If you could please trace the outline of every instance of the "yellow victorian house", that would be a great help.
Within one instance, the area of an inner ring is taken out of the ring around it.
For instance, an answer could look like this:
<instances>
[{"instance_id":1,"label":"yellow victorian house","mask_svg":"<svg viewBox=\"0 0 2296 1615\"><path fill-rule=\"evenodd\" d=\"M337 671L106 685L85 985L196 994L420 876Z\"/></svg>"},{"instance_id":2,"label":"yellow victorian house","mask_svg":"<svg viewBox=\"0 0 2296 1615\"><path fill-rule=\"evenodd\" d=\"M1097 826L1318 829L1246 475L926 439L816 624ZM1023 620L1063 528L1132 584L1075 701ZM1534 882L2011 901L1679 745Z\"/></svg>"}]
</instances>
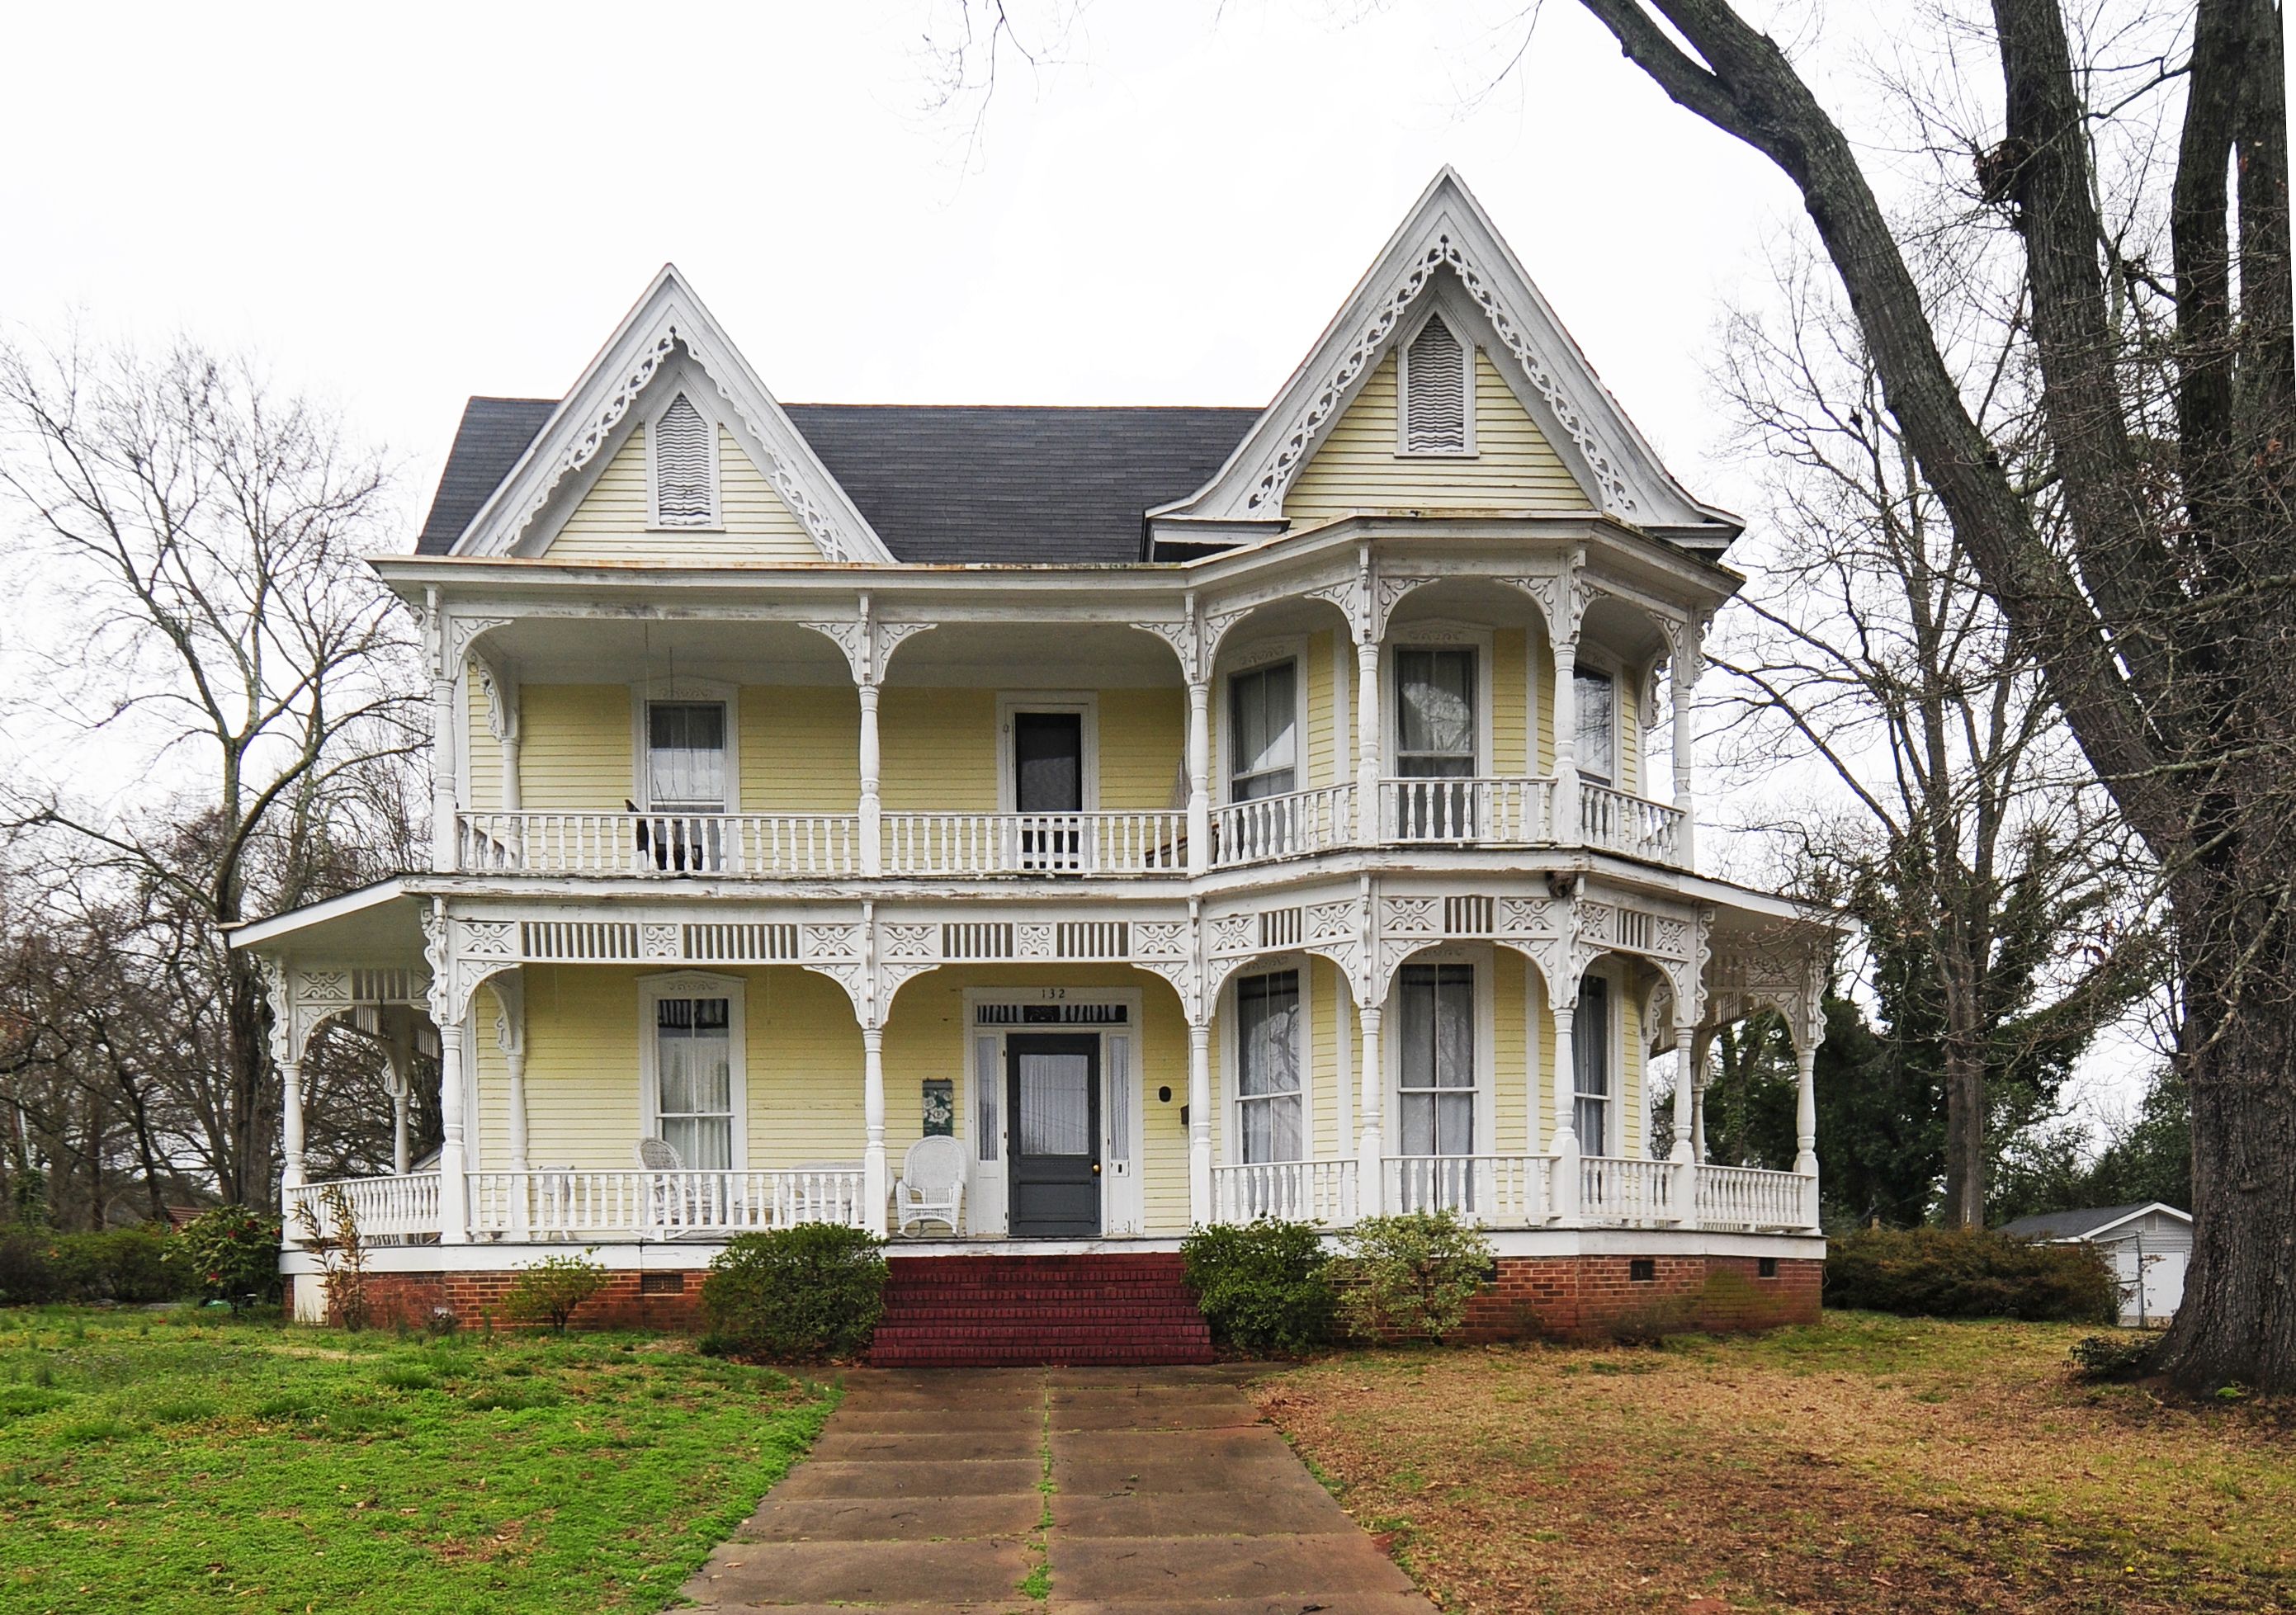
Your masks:
<instances>
[{"instance_id":1,"label":"yellow victorian house","mask_svg":"<svg viewBox=\"0 0 2296 1615\"><path fill-rule=\"evenodd\" d=\"M1685 491L1621 413L1464 184L1447 170L1431 184L1304 361L1265 409L925 407L779 404L674 267L665 269L562 399L472 398L415 553L373 563L423 627L436 712L432 867L238 930L270 970L291 1203L317 1195L303 1175L300 1058L330 1017L439 1052L444 1145L430 1160L344 1185L383 1278L406 1305L486 1306L518 1267L576 1243L618 1274L605 1309L690 1308L697 1273L733 1234L828 1218L894 1237L894 1302L877 1349L887 1361L1128 1359L1200 1350L1167 1316L1177 1240L1193 1226L1270 1215L1343 1228L1361 1217L1449 1206L1485 1226L1501 1258L1479 1326L1587 1330L1623 1310L1683 1297L1717 1324L1814 1313L1820 1258L1810 1074L1833 916L1699 873L1690 715L1703 627L1741 581L1722 562L1741 524ZM1707 1164L1696 1127L1652 1154L1646 1062L1670 1053L1693 1091L1716 1028L1765 1004L1783 1010L1801 1054L1800 1152L1791 1172ZM312 1251L284 1256L300 1316L324 1309ZM1089 1291L1109 1303L1069 1330L1058 1298Z\"/></svg>"}]
</instances>

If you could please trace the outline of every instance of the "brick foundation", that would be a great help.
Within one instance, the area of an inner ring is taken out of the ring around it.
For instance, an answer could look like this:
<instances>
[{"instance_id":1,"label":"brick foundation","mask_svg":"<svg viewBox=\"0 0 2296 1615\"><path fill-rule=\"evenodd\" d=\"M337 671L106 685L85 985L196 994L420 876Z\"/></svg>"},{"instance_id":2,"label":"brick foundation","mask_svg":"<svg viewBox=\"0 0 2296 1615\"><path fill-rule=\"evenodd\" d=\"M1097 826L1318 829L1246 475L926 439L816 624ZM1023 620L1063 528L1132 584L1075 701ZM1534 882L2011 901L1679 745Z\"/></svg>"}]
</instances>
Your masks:
<instances>
[{"instance_id":1,"label":"brick foundation","mask_svg":"<svg viewBox=\"0 0 2296 1615\"><path fill-rule=\"evenodd\" d=\"M366 1283L372 1327L424 1327L440 1308L452 1312L463 1328L476 1329L489 1316L496 1327L512 1327L504 1299L518 1275L505 1271L368 1275ZM692 1332L700 1329L700 1293L704 1273L698 1270L665 1272L615 1270L605 1290L581 1305L570 1323L575 1328L622 1328ZM324 1284L322 1278L304 1276L290 1283ZM642 1281L661 1288L655 1292L641 1293ZM674 1293L665 1288L673 1281L683 1286Z\"/></svg>"},{"instance_id":2,"label":"brick foundation","mask_svg":"<svg viewBox=\"0 0 2296 1615\"><path fill-rule=\"evenodd\" d=\"M1499 1258L1497 1277L1471 1303L1466 1324L1456 1338L1472 1341L1541 1338L1585 1341L1641 1338L1683 1332L1740 1332L1819 1321L1822 1260L1777 1258L1775 1277L1761 1277L1758 1258L1715 1256L1580 1256ZM1637 1267L1651 1274L1646 1279L1633 1276Z\"/></svg>"}]
</instances>

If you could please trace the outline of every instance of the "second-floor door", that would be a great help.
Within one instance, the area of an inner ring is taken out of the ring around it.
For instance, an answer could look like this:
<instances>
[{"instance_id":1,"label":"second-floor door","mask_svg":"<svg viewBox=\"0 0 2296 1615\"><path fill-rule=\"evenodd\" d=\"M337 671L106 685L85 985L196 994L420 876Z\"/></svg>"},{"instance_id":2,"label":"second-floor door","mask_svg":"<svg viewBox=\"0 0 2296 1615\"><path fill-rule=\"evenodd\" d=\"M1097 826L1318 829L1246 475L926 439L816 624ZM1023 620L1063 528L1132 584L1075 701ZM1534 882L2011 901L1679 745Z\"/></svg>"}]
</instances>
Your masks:
<instances>
[{"instance_id":1,"label":"second-floor door","mask_svg":"<svg viewBox=\"0 0 2296 1615\"><path fill-rule=\"evenodd\" d=\"M1013 716L1013 805L1021 816L1068 816L1083 811L1083 719L1078 712L1020 712ZM1081 852L1079 831L1071 825L1023 823L1021 827L1022 866L1055 870L1078 868Z\"/></svg>"}]
</instances>

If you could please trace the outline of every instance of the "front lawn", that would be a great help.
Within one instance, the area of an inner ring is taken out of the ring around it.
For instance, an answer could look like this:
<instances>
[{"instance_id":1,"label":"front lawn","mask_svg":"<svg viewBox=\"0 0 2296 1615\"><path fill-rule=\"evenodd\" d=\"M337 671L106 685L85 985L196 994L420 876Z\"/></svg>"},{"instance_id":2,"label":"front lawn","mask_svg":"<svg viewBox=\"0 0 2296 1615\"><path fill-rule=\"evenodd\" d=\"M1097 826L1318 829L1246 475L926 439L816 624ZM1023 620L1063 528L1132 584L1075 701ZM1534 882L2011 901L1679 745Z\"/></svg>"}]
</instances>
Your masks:
<instances>
[{"instance_id":1,"label":"front lawn","mask_svg":"<svg viewBox=\"0 0 2296 1615\"><path fill-rule=\"evenodd\" d=\"M1945 1323L1830 1311L1820 1324L1757 1337L1680 1337L1662 1350L1506 1348L1380 1352L1329 1359L1262 1379L1254 1394L1362 1524L1392 1536L1397 1558L1448 1611L2144 1611L2296 1609L2296 1407L2165 1405L2140 1388L2074 1382L2066 1349L2089 1329L2001 1323Z\"/></svg>"},{"instance_id":2,"label":"front lawn","mask_svg":"<svg viewBox=\"0 0 2296 1615\"><path fill-rule=\"evenodd\" d=\"M180 1611L496 1612L659 1609L809 1443L835 1401L834 1390L696 1356L685 1340L620 1333L443 1340L232 1322L217 1311L0 1310L0 1609L14 1611Z\"/></svg>"}]
</instances>

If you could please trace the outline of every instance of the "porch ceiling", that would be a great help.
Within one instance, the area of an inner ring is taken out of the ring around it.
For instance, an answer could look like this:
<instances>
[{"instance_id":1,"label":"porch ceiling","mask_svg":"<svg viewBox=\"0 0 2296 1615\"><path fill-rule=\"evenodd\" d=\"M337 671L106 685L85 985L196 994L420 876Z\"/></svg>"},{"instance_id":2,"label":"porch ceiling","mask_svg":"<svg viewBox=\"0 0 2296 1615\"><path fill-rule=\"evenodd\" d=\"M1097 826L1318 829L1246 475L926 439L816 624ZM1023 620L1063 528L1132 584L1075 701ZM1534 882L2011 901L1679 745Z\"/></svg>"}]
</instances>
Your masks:
<instances>
[{"instance_id":1,"label":"porch ceiling","mask_svg":"<svg viewBox=\"0 0 2296 1615\"><path fill-rule=\"evenodd\" d=\"M406 890L403 881L395 878L329 901L240 926L231 932L231 946L275 955L291 954L299 961L337 963L354 968L421 968L424 963L421 916L428 899Z\"/></svg>"}]
</instances>

